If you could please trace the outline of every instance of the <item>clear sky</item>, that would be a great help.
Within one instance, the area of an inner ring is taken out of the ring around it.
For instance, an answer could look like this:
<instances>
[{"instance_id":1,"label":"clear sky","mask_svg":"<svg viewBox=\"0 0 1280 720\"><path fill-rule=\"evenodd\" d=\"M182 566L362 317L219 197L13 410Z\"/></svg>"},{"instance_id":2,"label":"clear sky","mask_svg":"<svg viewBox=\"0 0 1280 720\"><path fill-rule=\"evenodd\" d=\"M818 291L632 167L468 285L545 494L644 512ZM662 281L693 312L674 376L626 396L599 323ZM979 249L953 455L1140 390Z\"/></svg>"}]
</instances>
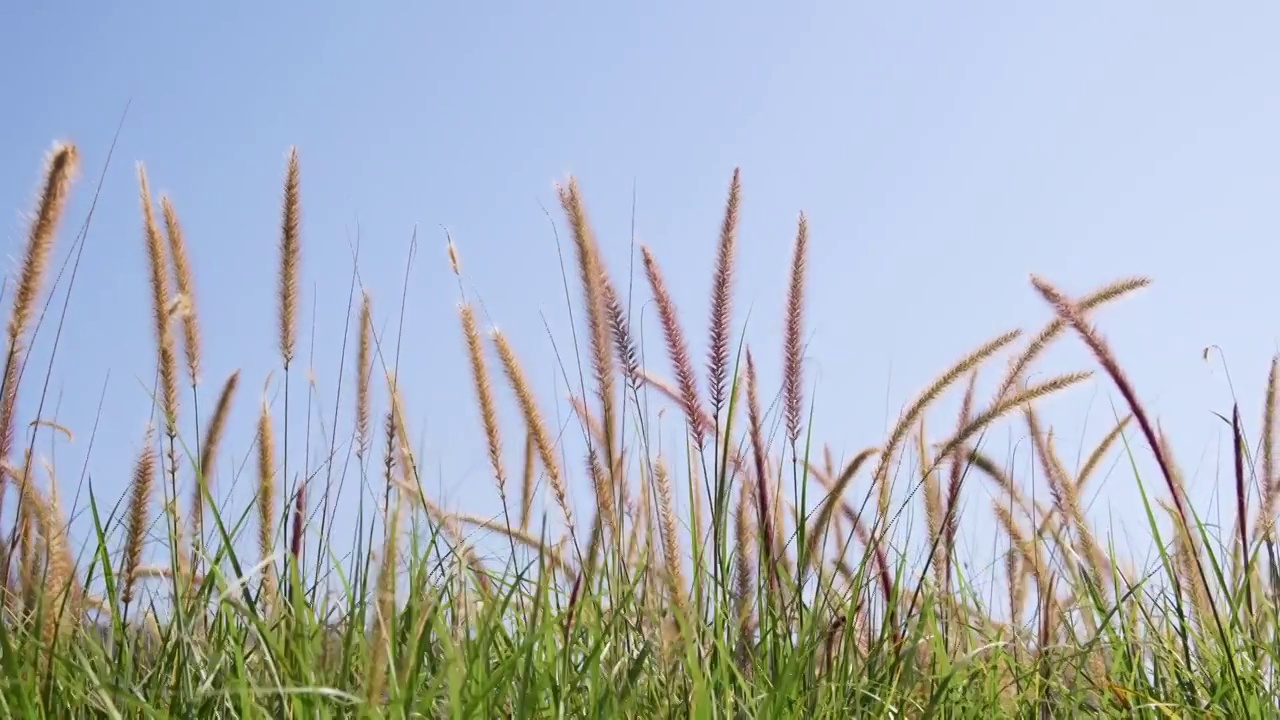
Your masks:
<instances>
[{"instance_id":1,"label":"clear sky","mask_svg":"<svg viewBox=\"0 0 1280 720\"><path fill-rule=\"evenodd\" d=\"M418 228L419 250L408 281L401 377L431 490L451 508L496 512L455 313L458 290L444 257L444 227L457 239L469 288L516 344L547 405L563 396L543 316L565 352L570 342L555 242L542 205L560 222L552 182L576 173L614 274L626 273L632 189L637 193L636 232L659 256L691 336L704 336L716 232L731 171L741 165L745 190L736 305L770 395L777 386L786 271L797 211L807 212L811 227L808 380L816 398L815 435L844 457L878 440L903 403L962 353L1011 326L1036 330L1051 314L1027 281L1036 272L1077 294L1129 273L1150 275L1155 286L1096 316L1141 393L1171 435L1198 504L1206 511L1227 468L1223 425L1211 412L1230 412L1228 378L1201 353L1211 343L1225 350L1251 438L1256 438L1267 362L1277 348L1273 309L1280 228L1279 8L1262 3L864 3L798 1L789 3L335 3L9 3L0 12L0 199L15 211L0 227L9 257L18 257L43 155L56 137L78 142L85 165L59 245L61 260L82 220L121 112L131 103L88 241L50 384L50 403L77 437L53 447L65 497L74 491L100 400L104 408L88 469L102 498L120 498L148 416L153 347L134 162L145 161L154 191L170 193L186 225L205 340L203 416L231 370L244 373L216 492L246 499L248 477L232 488L232 473L252 454L252 422L269 372L279 420L275 290L280 195L287 147L301 148L305 310L300 367L315 366L325 427L331 427L356 227L363 237L360 266L380 330L393 335L410 234ZM1104 431L1113 387L1100 381L1044 405L1068 462ZM1091 518L1142 533L1132 475L1121 466L1091 488ZM1051 370L1088 363L1073 336L1049 357ZM519 424L509 411L504 425L513 473L520 456ZM990 541L992 527L973 518L966 531L975 550ZM992 454L1009 457L1023 430L1015 425ZM659 339L651 306L643 320L652 358ZM569 457L582 507L589 500L578 460ZM341 438L350 429L350 385L338 418ZM989 488L973 483L969 506L983 507ZM45 358L53 334L42 329L36 356ZM952 421L949 410L931 422L938 434ZM295 399L306 389L301 371L294 376ZM307 357L315 313L315 360ZM653 369L670 377L664 356Z\"/></svg>"}]
</instances>

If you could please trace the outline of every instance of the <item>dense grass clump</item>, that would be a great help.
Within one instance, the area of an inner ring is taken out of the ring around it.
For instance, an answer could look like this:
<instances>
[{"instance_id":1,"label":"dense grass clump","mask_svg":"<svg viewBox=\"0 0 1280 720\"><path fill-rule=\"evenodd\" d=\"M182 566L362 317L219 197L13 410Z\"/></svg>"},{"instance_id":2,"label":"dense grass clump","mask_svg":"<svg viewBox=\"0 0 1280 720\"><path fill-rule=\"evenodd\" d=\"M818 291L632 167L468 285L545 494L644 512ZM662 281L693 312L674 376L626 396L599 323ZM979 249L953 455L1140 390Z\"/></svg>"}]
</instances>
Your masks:
<instances>
[{"instance_id":1,"label":"dense grass clump","mask_svg":"<svg viewBox=\"0 0 1280 720\"><path fill-rule=\"evenodd\" d=\"M282 403L263 403L257 417L253 508L221 508L211 487L241 373L202 386L197 284L174 202L152 197L144 167L137 174L154 325L156 422L145 431L124 498L90 498L94 535L84 549L73 547L52 469L34 455L35 432L60 427L17 415L24 368L60 220L79 160L74 145L52 149L14 290L0 397L0 500L9 510L3 536L0 709L5 716L212 717L872 717L1275 716L1280 637L1273 524L1280 487L1274 448L1276 361L1267 387L1259 460L1249 457L1238 408L1232 413L1236 523L1225 538L1212 536L1189 502L1169 445L1091 319L1095 310L1149 284L1135 277L1073 299L1038 276L1031 284L1055 318L1029 338L1015 329L981 344L944 370L901 412L886 437L843 461L815 439L803 361L808 224L798 216L780 348L754 346L734 336L733 288L742 179L733 174L716 248L706 358L697 362L656 255L641 246L642 271L660 323L666 358L644 364L620 283L605 265L579 186L571 179L559 189L581 291L582 369L569 433L550 425L553 406L533 392L516 347L497 329L484 331L461 281L458 317L476 402L456 416L477 419L503 512L493 517L446 511L425 490L388 339L377 336L369 293L360 292L351 334L356 350L342 360L350 428L318 462L292 463L289 376L297 373L302 194L297 150L287 160L280 222L278 312ZM1091 372L1033 373L1046 348L1066 336L1083 342L1124 401L1124 415L1076 469L1067 468L1036 405L1085 381ZM1158 483L1133 471L1160 556L1151 568L1136 568L1087 520L1080 496L1108 457L1154 458ZM1001 537L1001 593L981 593L958 558L959 509L965 497L990 499ZM362 482L376 487L382 520L345 539L332 536L334 465L350 450ZM982 445L985 432L1003 420L1024 423L1051 494L1043 504ZM681 416L683 447L659 446L650 413L664 402ZM960 412L939 438L926 435L925 415L952 391L961 393ZM756 369L761 352L779 352L783 374L776 398ZM144 564L144 543L158 535L167 539L160 561ZM977 378L1001 359L993 394L983 397ZM913 505L923 509L923 533L912 531L903 520ZM572 497L587 488L595 500L586 517ZM386 382L388 406L375 408L371 389ZM198 426L178 422L185 402L193 403ZM547 490L551 511L539 517L533 500ZM451 270L463 277L459 251L449 240Z\"/></svg>"}]
</instances>

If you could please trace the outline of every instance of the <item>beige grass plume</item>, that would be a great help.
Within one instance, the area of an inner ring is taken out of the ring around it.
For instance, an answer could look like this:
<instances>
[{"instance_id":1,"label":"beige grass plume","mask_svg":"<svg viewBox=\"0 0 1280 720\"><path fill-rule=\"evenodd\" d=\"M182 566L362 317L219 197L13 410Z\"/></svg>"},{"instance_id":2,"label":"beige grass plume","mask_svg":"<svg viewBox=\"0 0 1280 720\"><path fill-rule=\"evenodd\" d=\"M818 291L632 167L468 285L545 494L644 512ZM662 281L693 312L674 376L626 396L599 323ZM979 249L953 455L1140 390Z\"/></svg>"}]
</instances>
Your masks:
<instances>
[{"instance_id":1,"label":"beige grass plume","mask_svg":"<svg viewBox=\"0 0 1280 720\"><path fill-rule=\"evenodd\" d=\"M8 459L12 444L20 367L23 354L23 341L44 281L57 232L78 167L79 157L77 149L73 144L60 142L54 144L47 158L44 179L27 237L21 271L15 290L8 330L9 340L2 383L0 387L0 462ZM0 494L4 489L3 475L0 475ZM5 560L4 567L6 573L10 564Z\"/></svg>"},{"instance_id":2,"label":"beige grass plume","mask_svg":"<svg viewBox=\"0 0 1280 720\"><path fill-rule=\"evenodd\" d=\"M679 388L680 398L691 436L697 449L702 449L705 445L707 428L703 422L704 412L696 384L696 380L685 337L679 322L675 305L668 291L660 269L652 252L647 246L642 246L641 250L647 277L653 294L669 355Z\"/></svg>"},{"instance_id":3,"label":"beige grass plume","mask_svg":"<svg viewBox=\"0 0 1280 720\"><path fill-rule=\"evenodd\" d=\"M280 247L279 288L279 345L286 370L293 359L297 333L298 295L298 281L300 250L300 200L299 196L300 174L297 147L290 148L284 193Z\"/></svg>"},{"instance_id":4,"label":"beige grass plume","mask_svg":"<svg viewBox=\"0 0 1280 720\"><path fill-rule=\"evenodd\" d=\"M735 564L734 609L743 636L751 635L752 627L752 612L756 556L752 542L754 526L751 516L752 492L750 484L743 482L740 486L735 515L734 534L736 559Z\"/></svg>"},{"instance_id":5,"label":"beige grass plume","mask_svg":"<svg viewBox=\"0 0 1280 720\"><path fill-rule=\"evenodd\" d=\"M537 447L536 439L532 430L526 432L521 490L520 521L520 529L527 532L531 518L536 468L535 454Z\"/></svg>"},{"instance_id":6,"label":"beige grass plume","mask_svg":"<svg viewBox=\"0 0 1280 720\"><path fill-rule=\"evenodd\" d=\"M502 459L502 448L496 407L485 361L481 339L472 309L469 304L463 303L459 307L460 315L472 373L472 378L486 438L490 463L503 505L506 506L506 487L507 475Z\"/></svg>"},{"instance_id":7,"label":"beige grass plume","mask_svg":"<svg viewBox=\"0 0 1280 720\"><path fill-rule=\"evenodd\" d=\"M78 169L79 159L77 148L69 143L56 143L48 155L44 180L27 238L21 273L15 291L8 331L11 344L20 339L26 329L39 296L58 228Z\"/></svg>"},{"instance_id":8,"label":"beige grass plume","mask_svg":"<svg viewBox=\"0 0 1280 720\"><path fill-rule=\"evenodd\" d=\"M164 415L166 433L170 440L170 454L171 472L175 472L172 446L177 434L177 422L179 406L178 394L177 361L171 327L169 272L166 247L155 218L150 189L144 165L138 163L137 170L144 223L144 232L150 276L154 328L157 344L162 408Z\"/></svg>"},{"instance_id":9,"label":"beige grass plume","mask_svg":"<svg viewBox=\"0 0 1280 720\"><path fill-rule=\"evenodd\" d=\"M1262 495L1258 519L1256 523L1258 538L1270 538L1273 532L1277 508L1280 501L1280 479L1277 475L1275 456L1276 414L1276 404L1280 356L1272 356L1267 382L1262 423L1261 453L1262 457L1261 479Z\"/></svg>"},{"instance_id":10,"label":"beige grass plume","mask_svg":"<svg viewBox=\"0 0 1280 720\"><path fill-rule=\"evenodd\" d=\"M23 502L18 507L15 522L18 535L16 542L19 561L19 592L8 594L7 603L11 613L16 617L25 611L34 612L45 572L40 538L37 533L35 511L29 503Z\"/></svg>"},{"instance_id":11,"label":"beige grass plume","mask_svg":"<svg viewBox=\"0 0 1280 720\"><path fill-rule=\"evenodd\" d=\"M712 417L718 417L726 401L726 389L729 366L729 352L732 315L732 292L734 261L736 251L741 189L739 169L735 168L726 202L717 249L715 272L712 289L711 315L709 325L708 359L707 370L709 397Z\"/></svg>"},{"instance_id":12,"label":"beige grass plume","mask_svg":"<svg viewBox=\"0 0 1280 720\"><path fill-rule=\"evenodd\" d=\"M605 441L604 454L607 466L612 467L614 455L614 369L611 352L610 331L603 288L604 268L597 243L589 222L576 179L570 178L567 185L557 188L560 201L572 229L584 294L584 302L590 335L590 350L601 410Z\"/></svg>"},{"instance_id":13,"label":"beige grass plume","mask_svg":"<svg viewBox=\"0 0 1280 720\"><path fill-rule=\"evenodd\" d=\"M186 308L181 318L183 330L184 349L189 379L193 386L198 384L201 359L201 339L197 314L197 306L194 293L194 282L184 234L176 211L168 197L163 195L160 200L168 241L168 247L172 259L174 278L178 295L186 299Z\"/></svg>"},{"instance_id":14,"label":"beige grass plume","mask_svg":"<svg viewBox=\"0 0 1280 720\"><path fill-rule=\"evenodd\" d=\"M803 297L808 239L808 224L805 216L802 212L799 217L792 262L785 321L783 395L787 436L794 453L800 433L802 410L802 330L804 301Z\"/></svg>"},{"instance_id":15,"label":"beige grass plume","mask_svg":"<svg viewBox=\"0 0 1280 720\"><path fill-rule=\"evenodd\" d=\"M671 600L677 609L684 610L687 606L686 587L673 503L671 481L665 464L660 457L655 464L655 474L661 537L665 567L665 575Z\"/></svg>"},{"instance_id":16,"label":"beige grass plume","mask_svg":"<svg viewBox=\"0 0 1280 720\"><path fill-rule=\"evenodd\" d=\"M454 242L450 236L447 241L447 253L451 269L455 276L461 277L460 260Z\"/></svg>"},{"instance_id":17,"label":"beige grass plume","mask_svg":"<svg viewBox=\"0 0 1280 720\"><path fill-rule=\"evenodd\" d=\"M121 599L127 609L134 597L134 590L140 565L144 538L149 520L149 513L153 492L157 454L154 444L153 428L149 425L145 433L143 445L136 459L131 484L131 495L129 504L123 567L121 580L122 584Z\"/></svg>"},{"instance_id":18,"label":"beige grass plume","mask_svg":"<svg viewBox=\"0 0 1280 720\"><path fill-rule=\"evenodd\" d=\"M356 453L359 460L363 461L369 449L371 440L370 391L371 382L373 333L371 313L371 301L367 292L363 296L359 321L359 337L357 351L357 378L355 424L357 440Z\"/></svg>"},{"instance_id":19,"label":"beige grass plume","mask_svg":"<svg viewBox=\"0 0 1280 720\"><path fill-rule=\"evenodd\" d=\"M516 396L526 423L548 477L555 498L566 520L568 532L572 535L574 531L573 511L568 501L566 484L557 459L551 437L524 373L506 337L494 327L491 331L491 336L511 386Z\"/></svg>"},{"instance_id":20,"label":"beige grass plume","mask_svg":"<svg viewBox=\"0 0 1280 720\"><path fill-rule=\"evenodd\" d=\"M748 398L748 418L754 465L754 471L756 483L754 496L758 514L757 520L761 545L763 552L762 563L768 574L768 579L772 589L778 590L778 581L775 563L774 545L775 537L773 518L769 503L767 449L764 444L761 414L757 385L757 378L752 352L748 349L746 353L746 378Z\"/></svg>"},{"instance_id":21,"label":"beige grass plume","mask_svg":"<svg viewBox=\"0 0 1280 720\"><path fill-rule=\"evenodd\" d=\"M601 522L610 542L616 542L620 536L618 532L620 528L619 514L616 507L614 494L609 474L605 471L601 463L595 446L588 444L585 461L585 465L588 475L591 479L597 502L597 511L596 522Z\"/></svg>"},{"instance_id":22,"label":"beige grass plume","mask_svg":"<svg viewBox=\"0 0 1280 720\"><path fill-rule=\"evenodd\" d=\"M611 331L618 360L628 387L635 392L641 381L641 372L639 362L639 352L630 328L630 322L618 297L617 291L606 274L602 277L601 286L602 296Z\"/></svg>"},{"instance_id":23,"label":"beige grass plume","mask_svg":"<svg viewBox=\"0 0 1280 720\"><path fill-rule=\"evenodd\" d=\"M258 421L258 484L256 502L258 513L258 547L260 555L264 560L273 556L274 552L276 488L274 466L274 436L269 408L264 398ZM276 581L273 564L267 564L263 571L262 593L265 601L269 606L274 603L276 592Z\"/></svg>"}]
</instances>

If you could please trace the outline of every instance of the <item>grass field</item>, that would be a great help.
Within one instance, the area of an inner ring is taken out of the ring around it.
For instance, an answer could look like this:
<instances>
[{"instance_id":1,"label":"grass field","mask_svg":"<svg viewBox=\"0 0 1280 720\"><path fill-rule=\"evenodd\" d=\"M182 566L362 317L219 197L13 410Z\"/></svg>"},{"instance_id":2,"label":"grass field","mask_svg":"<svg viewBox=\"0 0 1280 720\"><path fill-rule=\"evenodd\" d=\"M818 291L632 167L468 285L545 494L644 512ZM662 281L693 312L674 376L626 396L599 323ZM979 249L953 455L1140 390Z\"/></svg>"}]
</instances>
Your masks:
<instances>
[{"instance_id":1,"label":"grass field","mask_svg":"<svg viewBox=\"0 0 1280 720\"><path fill-rule=\"evenodd\" d=\"M343 359L347 432L333 435L383 497L383 518L349 538L334 538L322 468L289 465L289 383L299 370L299 164L291 154L282 194L278 291L279 355L285 402L262 406L256 436L255 505L246 515L220 509L211 488L229 410L260 379L232 375L201 386L199 304L177 213L167 198L153 198L139 165L139 239L146 247L153 310L157 418L132 469L128 497L89 500L97 540L80 549L70 539L56 481L33 454L35 432L60 430L18 415L19 396L42 391L23 368L79 158L75 147L59 143L50 154L19 271L5 298L11 306L0 404L0 455L6 515L0 700L5 717L686 717L703 718L1274 717L1280 645L1278 575L1271 525L1280 491L1274 446L1276 363L1272 366L1254 453L1237 410L1233 415L1235 525L1222 532L1206 527L1191 506L1169 446L1089 315L1148 284L1127 278L1076 299L1035 277L1028 290L1056 314L1049 325L991 338L930 380L876 444L840 462L807 424L814 399L803 371L807 226L798 220L781 347L751 347L734 335L733 287L739 183L736 172L729 187L711 284L707 358L694 359L657 259L644 246L637 294L656 306L666 353L643 367L620 282L604 265L576 182L561 186L560 199L580 309L576 316L583 379L570 428L586 449L570 453L549 422L552 401L532 394L517 349L501 333L480 328L471 297L460 296L458 337L438 340L469 357L476 405L457 410L487 442L490 473L505 508L495 517L444 511L424 490L386 338L374 334L369 295L354 299L351 352ZM1086 521L1080 496L1101 465L1119 459L1141 491L1159 561L1140 568ZM1075 470L1063 463L1035 407L1092 378L1109 382L1126 414ZM957 552L962 501L983 485L1003 538L999 594L980 592ZM1039 503L981 442L989 427L1004 422L1025 424L1052 498ZM1096 366L1060 376L1037 372L1037 362L1054 342L1085 343ZM683 448L653 443L651 406L665 405L686 429ZM784 357L780 392L756 375L755 357L764 352ZM179 426L179 406L194 397L213 410L195 426ZM961 396L959 415L945 419L926 416L942 396ZM918 551L906 552L907 513L924 518ZM145 539L167 537L161 563L143 564ZM585 518L569 499L577 492L593 492L595 511ZM388 407L372 407L373 384L387 383ZM545 518L532 510L536 492L553 498ZM991 395L977 392L979 372L998 380ZM462 278L459 250L449 241L452 270Z\"/></svg>"}]
</instances>

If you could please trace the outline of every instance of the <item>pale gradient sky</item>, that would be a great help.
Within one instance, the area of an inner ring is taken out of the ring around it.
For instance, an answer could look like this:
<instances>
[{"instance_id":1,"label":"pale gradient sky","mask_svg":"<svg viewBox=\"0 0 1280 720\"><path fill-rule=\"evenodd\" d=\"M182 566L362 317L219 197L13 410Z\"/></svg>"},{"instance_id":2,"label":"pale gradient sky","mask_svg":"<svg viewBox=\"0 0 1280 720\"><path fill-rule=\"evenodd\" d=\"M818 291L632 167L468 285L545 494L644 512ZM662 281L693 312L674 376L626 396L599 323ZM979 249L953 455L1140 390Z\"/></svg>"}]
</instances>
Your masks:
<instances>
[{"instance_id":1,"label":"pale gradient sky","mask_svg":"<svg viewBox=\"0 0 1280 720\"><path fill-rule=\"evenodd\" d=\"M1142 394L1169 432L1202 511L1227 467L1222 423L1211 412L1230 413L1228 379L1200 353L1210 343L1226 351L1251 439L1256 437L1267 362L1277 347L1273 316L1280 230L1279 7L1270 4L1130 3L671 3L334 3L10 3L0 10L0 85L9 102L0 119L0 197L15 210L3 226L6 252L17 258L43 154L56 137L78 142L85 165L58 248L62 259L85 213L121 111L132 102L89 237L50 386L50 403L77 439L55 446L64 495L73 492L105 381L104 416L88 468L101 498L119 498L147 419L153 349L134 162L146 162L154 191L170 192L183 218L193 259L205 342L203 416L232 369L244 373L217 490L247 500L248 477L230 492L232 471L252 452L252 422L267 374L276 369L275 263L285 151L293 143L301 149L306 313L299 366L306 369L313 307L320 411L331 428L356 221L362 232L361 276L373 294L379 328L392 334L409 237L416 224L420 243L409 284L401 376L430 489L449 506L490 514L497 509L464 360L442 225L458 240L469 288L517 346L546 403L564 396L541 318L546 315L563 352L570 342L556 249L541 205L556 210L553 181L577 174L613 272L626 273L632 185L638 196L637 233L659 256L691 336L704 336L716 232L731 171L741 165L744 185L736 323L745 323L769 395L777 386L786 269L797 211L811 219L808 387L816 390L815 437L845 457L878 440L900 406L958 356L1008 327L1038 328L1051 314L1027 281L1036 272L1077 294L1124 275L1149 274L1155 286L1096 317ZM1069 462L1104 431L1113 387L1098 381L1044 405ZM1093 486L1091 518L1144 533L1132 475L1121 466ZM985 514L966 515L966 550L981 555L993 532ZM1088 361L1073 336L1060 343L1045 367L1062 370ZM519 424L505 413L510 472L518 475ZM1023 430L992 435L990 452L1004 460ZM656 317L649 307L642 318L652 359L658 351ZM580 508L589 502L578 455L570 453ZM974 481L965 503L977 513L989 488ZM953 398L931 423L939 436L952 421ZM349 384L338 420L342 437L350 426ZM44 330L36 354L46 358L52 333ZM679 438L668 412L664 437Z\"/></svg>"}]
</instances>

